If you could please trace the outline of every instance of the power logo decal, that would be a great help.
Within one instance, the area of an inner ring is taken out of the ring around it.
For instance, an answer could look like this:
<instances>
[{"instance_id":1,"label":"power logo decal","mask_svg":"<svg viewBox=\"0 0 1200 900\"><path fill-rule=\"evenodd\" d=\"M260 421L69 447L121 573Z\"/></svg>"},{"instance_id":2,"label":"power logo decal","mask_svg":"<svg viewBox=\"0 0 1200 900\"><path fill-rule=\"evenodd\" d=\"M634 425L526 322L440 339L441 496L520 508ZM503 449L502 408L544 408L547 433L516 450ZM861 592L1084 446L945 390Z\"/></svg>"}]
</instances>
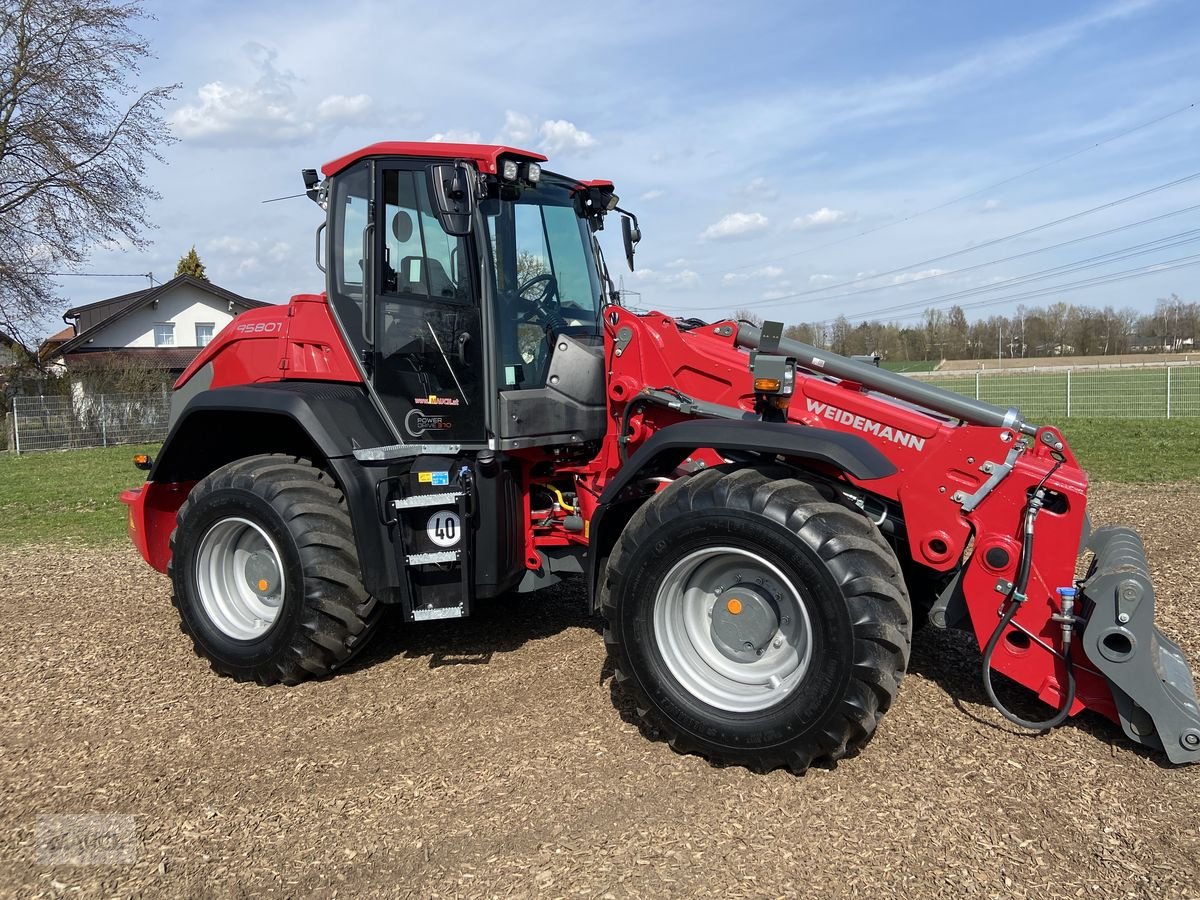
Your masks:
<instances>
[{"instance_id":1,"label":"power logo decal","mask_svg":"<svg viewBox=\"0 0 1200 900\"><path fill-rule=\"evenodd\" d=\"M429 415L418 409L413 409L406 416L404 420L404 428L412 437L420 437L431 431L446 431L453 428L453 422L450 418L439 415Z\"/></svg>"}]
</instances>

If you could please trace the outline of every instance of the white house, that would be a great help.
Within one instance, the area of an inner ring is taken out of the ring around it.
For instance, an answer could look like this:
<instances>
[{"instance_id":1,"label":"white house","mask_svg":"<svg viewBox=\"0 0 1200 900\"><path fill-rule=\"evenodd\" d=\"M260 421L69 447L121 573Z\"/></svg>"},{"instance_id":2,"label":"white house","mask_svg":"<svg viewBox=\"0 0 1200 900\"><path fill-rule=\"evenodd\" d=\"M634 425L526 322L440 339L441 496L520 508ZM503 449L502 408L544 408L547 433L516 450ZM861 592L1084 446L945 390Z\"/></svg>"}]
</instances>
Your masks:
<instances>
[{"instance_id":1,"label":"white house","mask_svg":"<svg viewBox=\"0 0 1200 900\"><path fill-rule=\"evenodd\" d=\"M72 308L62 316L75 333L52 351L55 357L62 360L68 370L80 370L117 361L137 360L150 368L180 373L207 343L241 312L269 304L243 297L209 282L184 275L159 286Z\"/></svg>"}]
</instances>

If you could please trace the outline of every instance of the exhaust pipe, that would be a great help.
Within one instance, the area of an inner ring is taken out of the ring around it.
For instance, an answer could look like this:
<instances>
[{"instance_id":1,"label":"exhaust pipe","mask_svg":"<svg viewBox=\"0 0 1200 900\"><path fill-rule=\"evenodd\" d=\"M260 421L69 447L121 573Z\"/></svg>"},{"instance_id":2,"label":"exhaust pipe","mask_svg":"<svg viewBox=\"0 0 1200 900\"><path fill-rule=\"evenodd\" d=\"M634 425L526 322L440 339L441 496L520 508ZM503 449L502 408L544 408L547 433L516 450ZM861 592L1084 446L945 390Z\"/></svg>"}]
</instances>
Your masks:
<instances>
[{"instance_id":1,"label":"exhaust pipe","mask_svg":"<svg viewBox=\"0 0 1200 900\"><path fill-rule=\"evenodd\" d=\"M844 380L853 381L880 392L930 410L971 424L1012 429L1031 435L1037 433L1037 427L1023 421L1017 408L1004 409L935 386L790 339L780 338L776 350L770 350L796 359L798 365L816 374L830 375ZM762 342L762 330L750 324L738 322L735 344L749 350L759 350Z\"/></svg>"}]
</instances>

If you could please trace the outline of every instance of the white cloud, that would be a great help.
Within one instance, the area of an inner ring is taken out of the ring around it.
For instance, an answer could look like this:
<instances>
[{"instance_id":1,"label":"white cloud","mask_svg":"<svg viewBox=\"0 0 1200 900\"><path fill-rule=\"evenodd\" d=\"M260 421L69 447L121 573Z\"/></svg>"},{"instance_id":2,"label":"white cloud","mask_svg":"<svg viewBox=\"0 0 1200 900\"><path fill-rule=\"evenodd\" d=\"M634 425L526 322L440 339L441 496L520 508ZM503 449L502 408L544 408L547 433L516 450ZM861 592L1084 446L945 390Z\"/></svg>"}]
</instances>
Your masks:
<instances>
[{"instance_id":1,"label":"white cloud","mask_svg":"<svg viewBox=\"0 0 1200 900\"><path fill-rule=\"evenodd\" d=\"M278 241L271 245L267 252L268 257L274 262L282 262L286 260L292 251L291 245L286 242Z\"/></svg>"},{"instance_id":2,"label":"white cloud","mask_svg":"<svg viewBox=\"0 0 1200 900\"><path fill-rule=\"evenodd\" d=\"M677 258L667 263L665 267L671 269L675 269L684 268L690 264L690 260L683 258Z\"/></svg>"},{"instance_id":3,"label":"white cloud","mask_svg":"<svg viewBox=\"0 0 1200 900\"><path fill-rule=\"evenodd\" d=\"M832 209L828 207L823 207L813 212L797 217L793 222L793 226L800 229L812 229L829 227L853 221L853 214L842 210Z\"/></svg>"},{"instance_id":4,"label":"white cloud","mask_svg":"<svg viewBox=\"0 0 1200 900\"><path fill-rule=\"evenodd\" d=\"M548 154L582 152L592 149L596 144L595 138L588 132L580 129L571 122L564 120L549 120L542 123L539 130L542 139L540 148Z\"/></svg>"},{"instance_id":5,"label":"white cloud","mask_svg":"<svg viewBox=\"0 0 1200 900\"><path fill-rule=\"evenodd\" d=\"M451 129L444 132L438 132L427 138L427 140L432 142L463 143L475 144L483 142L480 132L476 131L458 130Z\"/></svg>"},{"instance_id":6,"label":"white cloud","mask_svg":"<svg viewBox=\"0 0 1200 900\"><path fill-rule=\"evenodd\" d=\"M813 285L821 285L830 283L836 281L836 277L830 274L818 273L809 276L809 283Z\"/></svg>"},{"instance_id":7,"label":"white cloud","mask_svg":"<svg viewBox=\"0 0 1200 900\"><path fill-rule=\"evenodd\" d=\"M363 121L373 105L372 98L366 94L328 96L312 104L297 96L296 87L300 80L294 73L277 68L277 50L252 42L244 47L251 66L258 73L252 84L242 85L221 81L211 81L198 89L195 102L183 105L170 114L167 120L177 135L187 141L198 143L235 143L241 146L264 146L298 141L333 126Z\"/></svg>"},{"instance_id":8,"label":"white cloud","mask_svg":"<svg viewBox=\"0 0 1200 900\"><path fill-rule=\"evenodd\" d=\"M947 270L936 268L929 269L908 273L902 273L891 278L891 284L896 285L900 285L946 274Z\"/></svg>"},{"instance_id":9,"label":"white cloud","mask_svg":"<svg viewBox=\"0 0 1200 900\"><path fill-rule=\"evenodd\" d=\"M768 265L760 268L738 272L731 272L724 275L722 281L726 284L732 284L753 279L764 279L768 280L777 279L783 274L784 270L778 266Z\"/></svg>"},{"instance_id":10,"label":"white cloud","mask_svg":"<svg viewBox=\"0 0 1200 900\"><path fill-rule=\"evenodd\" d=\"M694 287L699 285L701 281L699 274L687 268L669 272L664 272L652 269L642 268L630 273L629 277L638 282L669 287Z\"/></svg>"},{"instance_id":11,"label":"white cloud","mask_svg":"<svg viewBox=\"0 0 1200 900\"><path fill-rule=\"evenodd\" d=\"M254 253L259 249L259 243L251 239L226 235L207 241L202 248L207 252L222 253L232 255L238 255Z\"/></svg>"},{"instance_id":12,"label":"white cloud","mask_svg":"<svg viewBox=\"0 0 1200 900\"><path fill-rule=\"evenodd\" d=\"M702 240L717 240L742 238L765 230L769 224L768 218L763 214L756 212L750 213L736 212L725 216L717 222L707 227L700 236Z\"/></svg>"},{"instance_id":13,"label":"white cloud","mask_svg":"<svg viewBox=\"0 0 1200 900\"><path fill-rule=\"evenodd\" d=\"M779 196L779 191L776 185L772 182L762 177L756 177L743 187L741 192L746 196L764 200L776 200Z\"/></svg>"},{"instance_id":14,"label":"white cloud","mask_svg":"<svg viewBox=\"0 0 1200 900\"><path fill-rule=\"evenodd\" d=\"M511 110L506 110L504 126L496 139L496 143L519 146L531 144L535 138L537 132L531 117Z\"/></svg>"},{"instance_id":15,"label":"white cloud","mask_svg":"<svg viewBox=\"0 0 1200 900\"><path fill-rule=\"evenodd\" d=\"M665 196L666 192L661 189L652 189L640 195L639 200L649 202Z\"/></svg>"},{"instance_id":16,"label":"white cloud","mask_svg":"<svg viewBox=\"0 0 1200 900\"><path fill-rule=\"evenodd\" d=\"M360 93L350 96L336 94L325 98L318 103L315 111L316 117L324 121L331 121L354 120L372 108L373 102L369 95Z\"/></svg>"},{"instance_id":17,"label":"white cloud","mask_svg":"<svg viewBox=\"0 0 1200 900\"><path fill-rule=\"evenodd\" d=\"M981 209L986 212L994 211L1000 207L1002 203L998 200L993 198L986 200Z\"/></svg>"}]
</instances>

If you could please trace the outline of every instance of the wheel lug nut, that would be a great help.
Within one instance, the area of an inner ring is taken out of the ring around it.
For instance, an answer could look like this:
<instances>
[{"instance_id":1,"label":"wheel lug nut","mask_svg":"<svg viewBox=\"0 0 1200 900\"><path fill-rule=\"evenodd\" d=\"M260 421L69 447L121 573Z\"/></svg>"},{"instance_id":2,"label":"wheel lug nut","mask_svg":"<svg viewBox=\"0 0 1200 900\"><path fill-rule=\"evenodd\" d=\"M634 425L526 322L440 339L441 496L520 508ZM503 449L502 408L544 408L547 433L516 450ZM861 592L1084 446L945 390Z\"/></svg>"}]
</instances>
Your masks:
<instances>
[{"instance_id":1,"label":"wheel lug nut","mask_svg":"<svg viewBox=\"0 0 1200 900\"><path fill-rule=\"evenodd\" d=\"M756 650L756 655L761 656L763 655L764 651L762 648Z\"/></svg>"},{"instance_id":2,"label":"wheel lug nut","mask_svg":"<svg viewBox=\"0 0 1200 900\"><path fill-rule=\"evenodd\" d=\"M786 626L786 625L790 624L790 617L786 616L782 616L780 621L782 625Z\"/></svg>"},{"instance_id":3,"label":"wheel lug nut","mask_svg":"<svg viewBox=\"0 0 1200 900\"><path fill-rule=\"evenodd\" d=\"M772 645L777 649L781 647L783 642L781 638L776 638Z\"/></svg>"}]
</instances>

